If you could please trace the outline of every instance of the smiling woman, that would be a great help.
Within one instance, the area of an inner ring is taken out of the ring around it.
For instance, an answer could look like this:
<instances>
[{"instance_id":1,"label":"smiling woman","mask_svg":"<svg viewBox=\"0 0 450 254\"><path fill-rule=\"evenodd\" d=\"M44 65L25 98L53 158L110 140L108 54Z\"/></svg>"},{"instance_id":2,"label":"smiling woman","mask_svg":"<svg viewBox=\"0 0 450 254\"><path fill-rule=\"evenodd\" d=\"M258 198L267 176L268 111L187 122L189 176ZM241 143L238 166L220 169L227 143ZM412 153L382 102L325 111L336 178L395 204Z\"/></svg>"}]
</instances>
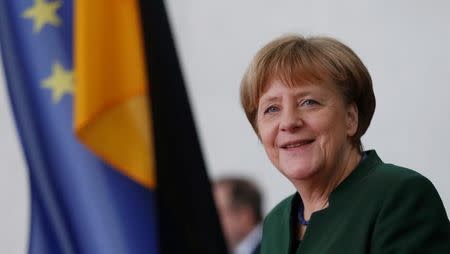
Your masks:
<instances>
[{"instance_id":1,"label":"smiling woman","mask_svg":"<svg viewBox=\"0 0 450 254\"><path fill-rule=\"evenodd\" d=\"M415 171L384 163L374 151L363 151L360 138L367 130L375 109L375 100L371 78L365 66L352 50L335 39L323 37L306 38L299 36L287 36L272 41L259 51L251 63L241 82L241 102L248 119L259 137L269 158L274 165L295 187L297 192L283 201L270 212L264 223L261 253L414 253L450 253L450 225L440 197L430 181ZM352 244L342 244L351 240Z\"/></svg>"},{"instance_id":2,"label":"smiling woman","mask_svg":"<svg viewBox=\"0 0 450 254\"><path fill-rule=\"evenodd\" d=\"M261 96L257 117L257 125L261 140L271 161L282 173L296 185L306 178L310 183L313 178L318 180L327 179L333 176L337 168L346 171L355 166L359 160L360 154L357 147L347 146L347 138L355 135L357 124L357 110L354 104L346 105L340 96L334 91L330 85L322 84L304 84L300 86L289 88L278 80L269 83L267 91ZM341 158L349 158L350 160L342 161ZM350 166L341 164L351 162Z\"/></svg>"}]
</instances>

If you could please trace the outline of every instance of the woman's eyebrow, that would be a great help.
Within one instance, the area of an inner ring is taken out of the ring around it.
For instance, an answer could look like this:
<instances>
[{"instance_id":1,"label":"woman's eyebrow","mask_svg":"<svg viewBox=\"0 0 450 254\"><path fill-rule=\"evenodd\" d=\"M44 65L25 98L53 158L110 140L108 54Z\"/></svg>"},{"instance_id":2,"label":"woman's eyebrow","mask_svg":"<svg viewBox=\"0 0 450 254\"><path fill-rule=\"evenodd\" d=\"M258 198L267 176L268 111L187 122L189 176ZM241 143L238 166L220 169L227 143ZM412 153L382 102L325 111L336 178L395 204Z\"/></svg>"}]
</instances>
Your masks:
<instances>
[{"instance_id":1,"label":"woman's eyebrow","mask_svg":"<svg viewBox=\"0 0 450 254\"><path fill-rule=\"evenodd\" d=\"M282 96L278 95L268 95L264 96L264 94L260 99L259 104L273 102L279 100L279 98ZM307 89L307 90L295 92L294 95L296 97L305 97L309 95L313 94L313 89Z\"/></svg>"},{"instance_id":2,"label":"woman's eyebrow","mask_svg":"<svg viewBox=\"0 0 450 254\"><path fill-rule=\"evenodd\" d=\"M272 96L262 96L260 99L259 104L264 103L273 102L278 100L280 96L274 95Z\"/></svg>"}]
</instances>

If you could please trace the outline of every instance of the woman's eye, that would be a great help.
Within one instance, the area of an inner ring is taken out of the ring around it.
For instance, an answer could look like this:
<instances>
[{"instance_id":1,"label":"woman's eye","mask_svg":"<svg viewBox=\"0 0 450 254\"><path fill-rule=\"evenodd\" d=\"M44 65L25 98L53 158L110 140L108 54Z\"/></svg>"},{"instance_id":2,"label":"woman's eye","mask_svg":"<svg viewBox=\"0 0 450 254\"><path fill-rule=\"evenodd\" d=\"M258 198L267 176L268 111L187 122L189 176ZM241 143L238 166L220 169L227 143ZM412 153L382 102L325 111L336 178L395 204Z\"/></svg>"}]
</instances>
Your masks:
<instances>
[{"instance_id":1,"label":"woman's eye","mask_svg":"<svg viewBox=\"0 0 450 254\"><path fill-rule=\"evenodd\" d=\"M303 106L312 106L318 104L318 102L312 99L306 99L302 101L301 101L300 105Z\"/></svg>"},{"instance_id":2,"label":"woman's eye","mask_svg":"<svg viewBox=\"0 0 450 254\"><path fill-rule=\"evenodd\" d=\"M269 106L269 107L265 109L264 113L273 113L278 111L278 107L274 106Z\"/></svg>"}]
</instances>

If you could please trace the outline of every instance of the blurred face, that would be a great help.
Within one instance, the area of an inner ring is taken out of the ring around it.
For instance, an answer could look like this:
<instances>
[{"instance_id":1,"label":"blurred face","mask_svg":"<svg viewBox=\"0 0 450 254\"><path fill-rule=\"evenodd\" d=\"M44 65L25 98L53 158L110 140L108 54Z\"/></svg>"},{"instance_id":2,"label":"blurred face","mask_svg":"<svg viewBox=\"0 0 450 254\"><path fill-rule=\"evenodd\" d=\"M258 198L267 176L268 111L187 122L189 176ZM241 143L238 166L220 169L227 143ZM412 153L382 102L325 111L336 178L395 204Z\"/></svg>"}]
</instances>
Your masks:
<instances>
[{"instance_id":1,"label":"blurred face","mask_svg":"<svg viewBox=\"0 0 450 254\"><path fill-rule=\"evenodd\" d=\"M270 160L286 177L292 181L310 179L316 176L324 176L324 174L330 174L338 167L343 164L342 160L344 153L352 147L350 137L356 133L357 127L357 110L355 104L347 105L335 87L331 84L301 84L291 89L278 80L274 80L269 83L266 90L262 95L259 101L257 115L257 121L258 133Z\"/></svg>"},{"instance_id":2,"label":"blurred face","mask_svg":"<svg viewBox=\"0 0 450 254\"><path fill-rule=\"evenodd\" d=\"M252 229L254 225L254 221L251 209L247 208L238 209L233 207L231 203L230 189L227 185L219 184L214 187L214 198L218 212L225 238L230 249L235 248L238 243L245 238L245 237Z\"/></svg>"}]
</instances>

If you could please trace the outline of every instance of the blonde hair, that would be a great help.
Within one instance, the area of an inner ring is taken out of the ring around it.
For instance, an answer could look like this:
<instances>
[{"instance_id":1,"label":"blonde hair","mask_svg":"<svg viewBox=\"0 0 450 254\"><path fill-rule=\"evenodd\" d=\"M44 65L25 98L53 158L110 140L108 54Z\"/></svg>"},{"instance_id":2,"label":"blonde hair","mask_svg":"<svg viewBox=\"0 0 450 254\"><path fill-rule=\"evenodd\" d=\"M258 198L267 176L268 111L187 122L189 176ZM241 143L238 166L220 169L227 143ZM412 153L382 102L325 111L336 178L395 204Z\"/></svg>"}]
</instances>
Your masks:
<instances>
[{"instance_id":1,"label":"blonde hair","mask_svg":"<svg viewBox=\"0 0 450 254\"><path fill-rule=\"evenodd\" d=\"M327 37L312 37L306 38L299 35L289 35L275 39L259 50L251 62L242 79L240 91L241 103L246 115L254 130L258 134L257 124L256 126L257 111L259 100L271 80L278 79L291 88L306 82L323 82L331 80L347 104L355 103L358 109L358 128L353 138L354 144L361 149L361 137L366 131L372 118L375 108L375 98L372 86L372 82L369 72L357 55L347 46L335 39Z\"/></svg>"}]
</instances>

